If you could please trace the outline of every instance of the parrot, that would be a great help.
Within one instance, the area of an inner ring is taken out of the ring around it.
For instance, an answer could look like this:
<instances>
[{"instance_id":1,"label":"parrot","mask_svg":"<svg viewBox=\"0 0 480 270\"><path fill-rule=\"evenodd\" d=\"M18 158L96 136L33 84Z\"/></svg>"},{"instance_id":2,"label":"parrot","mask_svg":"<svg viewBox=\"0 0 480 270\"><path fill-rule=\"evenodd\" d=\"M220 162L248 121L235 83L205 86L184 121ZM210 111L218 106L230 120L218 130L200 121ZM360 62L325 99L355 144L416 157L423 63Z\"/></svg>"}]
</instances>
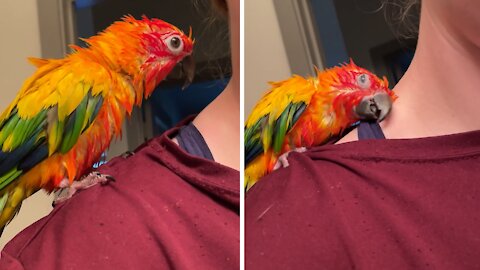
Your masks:
<instances>
[{"instance_id":1,"label":"parrot","mask_svg":"<svg viewBox=\"0 0 480 270\"><path fill-rule=\"evenodd\" d=\"M50 59L28 58L36 69L30 77L26 79L17 95L0 116L0 232L11 221L19 210L23 200L42 189L50 193L80 183L83 175L92 170L92 166L108 148L112 139L121 137L121 129L124 118L131 115L134 106L140 106L143 100L149 97L155 88L172 70L178 63L182 62L187 85L193 80L194 72L192 28L188 36L173 25L159 19L143 16L139 20L127 14L96 35L83 40L87 46L81 47L71 44L72 52L60 59ZM97 172L84 183L88 186L102 182L107 178ZM79 190L83 185L76 185Z\"/></svg>"},{"instance_id":2,"label":"parrot","mask_svg":"<svg viewBox=\"0 0 480 270\"><path fill-rule=\"evenodd\" d=\"M382 121L389 113L393 103L397 97L388 87L388 81L385 76L381 79L367 70L358 66L350 59L350 63L344 63L334 67L321 71L315 68L316 75L305 77L294 75L288 79L276 82L270 82L271 87L256 104L245 122L244 131L245 171L244 169L245 191L249 190L260 178L278 168L289 166L286 158L291 151L304 152L309 147L325 144L337 138L361 121Z\"/></svg>"}]
</instances>

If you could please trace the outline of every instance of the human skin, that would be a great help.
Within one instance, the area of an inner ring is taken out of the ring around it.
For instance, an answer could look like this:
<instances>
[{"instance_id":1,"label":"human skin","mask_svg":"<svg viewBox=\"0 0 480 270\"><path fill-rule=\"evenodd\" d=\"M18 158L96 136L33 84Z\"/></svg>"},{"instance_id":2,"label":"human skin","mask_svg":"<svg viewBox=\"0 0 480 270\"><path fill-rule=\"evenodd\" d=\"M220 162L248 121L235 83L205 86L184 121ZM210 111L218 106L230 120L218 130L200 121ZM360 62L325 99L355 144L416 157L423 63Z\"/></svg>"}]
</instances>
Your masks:
<instances>
[{"instance_id":1,"label":"human skin","mask_svg":"<svg viewBox=\"0 0 480 270\"><path fill-rule=\"evenodd\" d=\"M415 55L410 67L394 89L399 98L393 105L391 114L381 125L386 137L390 139L403 138L414 138L444 135L472 131L480 129L480 122L477 117L480 113L480 46L480 36L477 31L480 27L480 2L476 0L423 0L422 4L418 43ZM352 132L342 139L339 143L357 140L357 132Z\"/></svg>"},{"instance_id":2,"label":"human skin","mask_svg":"<svg viewBox=\"0 0 480 270\"><path fill-rule=\"evenodd\" d=\"M232 76L228 84L223 92L203 110L198 115L193 122L204 138L213 156L215 161L221 164L238 170L240 165L240 89L239 82L240 56L240 0L227 0L229 15L230 38L232 65Z\"/></svg>"}]
</instances>

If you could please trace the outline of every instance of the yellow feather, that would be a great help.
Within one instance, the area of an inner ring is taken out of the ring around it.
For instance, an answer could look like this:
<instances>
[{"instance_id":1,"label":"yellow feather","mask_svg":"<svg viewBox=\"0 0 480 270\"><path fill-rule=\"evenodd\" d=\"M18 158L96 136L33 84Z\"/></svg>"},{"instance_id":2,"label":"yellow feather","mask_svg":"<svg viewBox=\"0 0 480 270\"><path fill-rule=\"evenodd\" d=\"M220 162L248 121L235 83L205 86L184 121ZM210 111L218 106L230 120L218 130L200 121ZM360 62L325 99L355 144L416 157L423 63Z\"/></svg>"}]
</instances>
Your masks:
<instances>
[{"instance_id":1,"label":"yellow feather","mask_svg":"<svg viewBox=\"0 0 480 270\"><path fill-rule=\"evenodd\" d=\"M13 191L10 196L10 204L13 205L17 205L23 200L24 196L24 190L22 187L18 186L13 190Z\"/></svg>"},{"instance_id":2,"label":"yellow feather","mask_svg":"<svg viewBox=\"0 0 480 270\"><path fill-rule=\"evenodd\" d=\"M17 106L20 118L28 119L36 116L41 110L46 109L45 102L49 97L53 91L49 91L44 88L40 89L24 97L18 102Z\"/></svg>"},{"instance_id":3,"label":"yellow feather","mask_svg":"<svg viewBox=\"0 0 480 270\"><path fill-rule=\"evenodd\" d=\"M8 152L12 150L13 137L14 133L10 134L4 142L3 144L2 151L4 152Z\"/></svg>"},{"instance_id":4,"label":"yellow feather","mask_svg":"<svg viewBox=\"0 0 480 270\"><path fill-rule=\"evenodd\" d=\"M64 135L60 132L63 132L63 127L59 129L59 125L64 125L56 121L51 122L49 128L48 144L49 152L49 156L53 155L54 151L55 152L59 145L61 141L61 136Z\"/></svg>"},{"instance_id":5,"label":"yellow feather","mask_svg":"<svg viewBox=\"0 0 480 270\"><path fill-rule=\"evenodd\" d=\"M61 121L69 115L76 109L87 93L88 88L85 87L82 82L73 84L72 81L72 76L68 75L64 80L63 79L61 84L59 84L57 90L59 94L60 99L58 105L58 117Z\"/></svg>"},{"instance_id":6,"label":"yellow feather","mask_svg":"<svg viewBox=\"0 0 480 270\"><path fill-rule=\"evenodd\" d=\"M250 127L256 123L259 119L268 114L270 114L270 119L272 122L276 120L290 103L292 102L296 103L302 101L308 105L312 96L315 92L315 88L314 81L310 79L306 79L299 76L293 76L292 78L283 81L271 83L272 88L264 95L254 108L246 122L246 128Z\"/></svg>"}]
</instances>

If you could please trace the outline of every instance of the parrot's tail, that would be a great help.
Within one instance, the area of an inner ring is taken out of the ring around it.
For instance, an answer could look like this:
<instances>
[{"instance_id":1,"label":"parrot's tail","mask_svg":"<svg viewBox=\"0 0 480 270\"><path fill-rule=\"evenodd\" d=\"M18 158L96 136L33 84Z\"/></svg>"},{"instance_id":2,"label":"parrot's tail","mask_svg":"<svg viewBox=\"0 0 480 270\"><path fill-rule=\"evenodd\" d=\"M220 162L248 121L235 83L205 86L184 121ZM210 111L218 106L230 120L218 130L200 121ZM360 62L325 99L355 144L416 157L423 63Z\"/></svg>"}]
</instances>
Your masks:
<instances>
[{"instance_id":1,"label":"parrot's tail","mask_svg":"<svg viewBox=\"0 0 480 270\"><path fill-rule=\"evenodd\" d=\"M246 165L244 172L245 180L245 191L246 191L256 184L258 180L272 171L273 171L275 165L278 158L272 154L272 150L269 150L266 154L262 154L258 156Z\"/></svg>"},{"instance_id":2,"label":"parrot's tail","mask_svg":"<svg viewBox=\"0 0 480 270\"><path fill-rule=\"evenodd\" d=\"M245 171L245 192L247 192L252 186L256 184L259 178L247 168ZM260 173L263 175L264 175L264 173Z\"/></svg>"},{"instance_id":3,"label":"parrot's tail","mask_svg":"<svg viewBox=\"0 0 480 270\"><path fill-rule=\"evenodd\" d=\"M4 227L14 218L19 211L23 200L38 190L27 189L22 183L23 182L17 183L14 182L0 191L0 236L2 235Z\"/></svg>"}]
</instances>

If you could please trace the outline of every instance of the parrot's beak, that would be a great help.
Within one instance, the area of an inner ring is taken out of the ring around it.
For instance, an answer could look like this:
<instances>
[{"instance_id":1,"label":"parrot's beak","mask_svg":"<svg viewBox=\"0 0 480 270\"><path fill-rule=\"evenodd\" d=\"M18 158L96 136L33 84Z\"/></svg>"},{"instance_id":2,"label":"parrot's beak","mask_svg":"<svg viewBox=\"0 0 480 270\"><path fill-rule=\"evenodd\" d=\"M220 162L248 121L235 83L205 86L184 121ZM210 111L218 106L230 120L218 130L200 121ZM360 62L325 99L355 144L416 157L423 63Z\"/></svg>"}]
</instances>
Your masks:
<instances>
[{"instance_id":1,"label":"parrot's beak","mask_svg":"<svg viewBox=\"0 0 480 270\"><path fill-rule=\"evenodd\" d=\"M189 55L185 57L181 63L182 65L182 70L184 74L186 77L184 85L182 86L182 90L183 90L189 86L193 81L195 74L195 64L194 59L192 55Z\"/></svg>"},{"instance_id":2,"label":"parrot's beak","mask_svg":"<svg viewBox=\"0 0 480 270\"><path fill-rule=\"evenodd\" d=\"M380 93L371 96L367 96L363 98L359 105L355 107L355 112L361 120L375 120L380 123L389 113L391 109L392 105L392 98L386 93Z\"/></svg>"}]
</instances>

